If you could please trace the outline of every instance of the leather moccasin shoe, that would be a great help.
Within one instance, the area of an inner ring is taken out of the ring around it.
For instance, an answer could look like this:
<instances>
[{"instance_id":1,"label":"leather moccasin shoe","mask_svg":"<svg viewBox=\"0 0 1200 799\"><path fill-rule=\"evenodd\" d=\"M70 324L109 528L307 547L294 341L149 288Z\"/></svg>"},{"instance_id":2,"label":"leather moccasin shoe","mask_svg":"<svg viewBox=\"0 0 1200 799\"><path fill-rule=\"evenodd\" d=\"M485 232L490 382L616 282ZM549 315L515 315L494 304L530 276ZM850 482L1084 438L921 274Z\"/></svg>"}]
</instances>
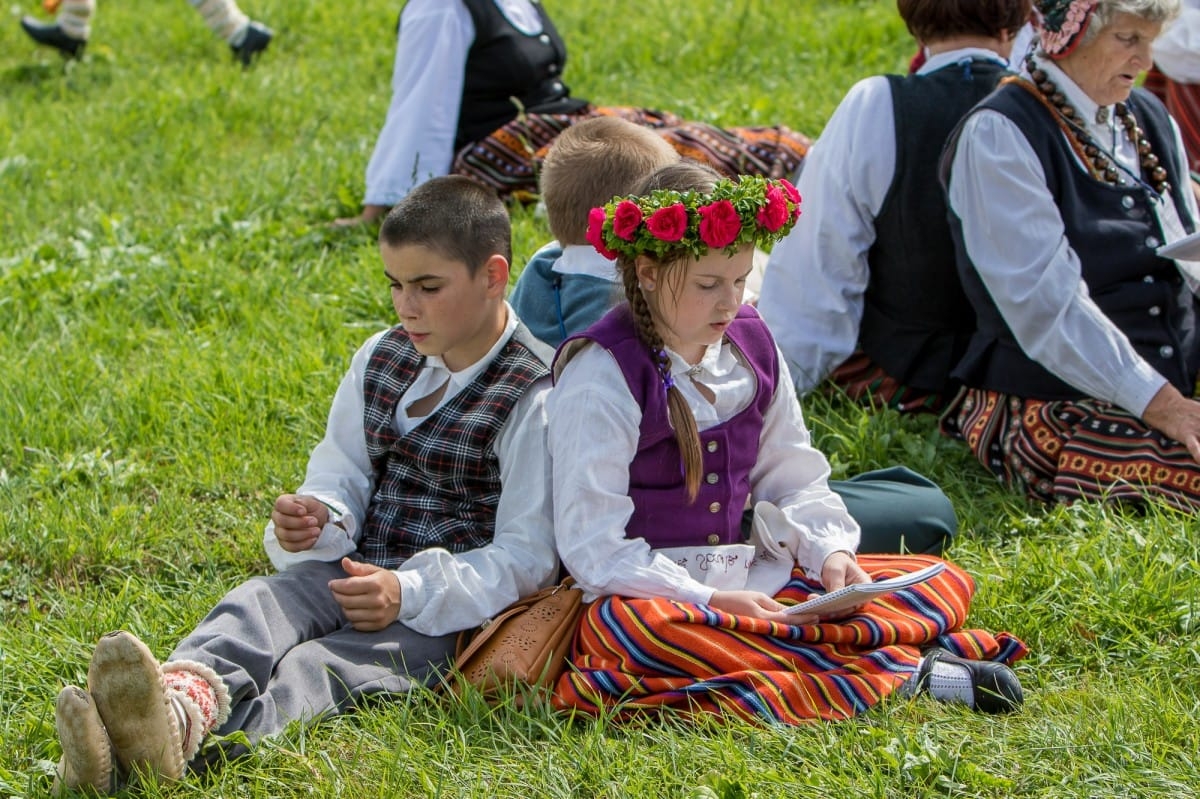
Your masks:
<instances>
[{"instance_id":1,"label":"leather moccasin shoe","mask_svg":"<svg viewBox=\"0 0 1200 799\"><path fill-rule=\"evenodd\" d=\"M60 691L55 705L55 725L63 753L58 766L51 792L57 796L68 792L81 791L108 796L116 787L116 777L110 740L92 697L84 690L75 686L67 686Z\"/></svg>"},{"instance_id":2,"label":"leather moccasin shoe","mask_svg":"<svg viewBox=\"0 0 1200 799\"><path fill-rule=\"evenodd\" d=\"M68 58L78 57L82 52L88 40L73 37L67 34L57 22L51 23L44 23L27 16L21 19L20 23L25 32L37 43L55 48Z\"/></svg>"},{"instance_id":3,"label":"leather moccasin shoe","mask_svg":"<svg viewBox=\"0 0 1200 799\"><path fill-rule=\"evenodd\" d=\"M106 635L98 642L89 667L88 682L98 710L108 732L119 766L133 777L155 775L161 780L178 781L184 776L186 764L183 754L178 718L165 686L159 665L144 643L128 632L118 631Z\"/></svg>"},{"instance_id":4,"label":"leather moccasin shoe","mask_svg":"<svg viewBox=\"0 0 1200 799\"><path fill-rule=\"evenodd\" d=\"M1023 691L1016 673L1005 664L988 661L971 660L959 657L940 647L926 649L918 677L920 689L926 688L931 672L937 662L964 667L970 676L973 698L973 708L980 712L991 714L1009 713L1018 709L1024 702Z\"/></svg>"}]
</instances>

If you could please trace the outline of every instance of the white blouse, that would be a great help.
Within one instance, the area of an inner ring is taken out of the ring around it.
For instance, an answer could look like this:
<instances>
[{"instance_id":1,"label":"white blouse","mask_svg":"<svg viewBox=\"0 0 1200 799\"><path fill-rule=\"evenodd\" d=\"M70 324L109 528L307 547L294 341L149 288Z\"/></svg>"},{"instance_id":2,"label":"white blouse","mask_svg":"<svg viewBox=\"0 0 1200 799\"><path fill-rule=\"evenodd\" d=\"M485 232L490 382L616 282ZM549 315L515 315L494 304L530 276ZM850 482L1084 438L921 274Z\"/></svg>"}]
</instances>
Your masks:
<instances>
[{"instance_id":1,"label":"white blouse","mask_svg":"<svg viewBox=\"0 0 1200 799\"><path fill-rule=\"evenodd\" d=\"M411 0L404 6L400 21L392 82L392 95L386 118L366 170L365 204L390 206L402 199L412 188L431 178L447 174L452 164L468 52L475 38L475 31L469 10L458 0Z\"/></svg>"},{"instance_id":2,"label":"white blouse","mask_svg":"<svg viewBox=\"0 0 1200 799\"><path fill-rule=\"evenodd\" d=\"M772 249L763 278L763 290L758 306L781 347L800 393L810 391L853 353L857 345L869 276L868 254L876 239L875 222L895 175L896 149L893 98L886 76L872 76L856 83L839 105L808 154L798 182L803 212L794 229ZM962 48L931 56L916 74L924 75L966 59L988 59L1003 63L998 53L980 48ZM929 176L930 191L937 191L935 168Z\"/></svg>"},{"instance_id":3,"label":"white blouse","mask_svg":"<svg viewBox=\"0 0 1200 799\"><path fill-rule=\"evenodd\" d=\"M1082 278L1080 260L1065 237L1065 228L1036 154L1015 123L998 112L984 109L967 119L953 162L948 197L951 209L962 221L964 242L975 268L1025 354L1087 395L1109 401L1140 417L1166 379L1139 355L1126 337L1094 303ZM1052 62L1042 58L1038 62L1086 122L1087 131L1126 170L1140 176L1139 156L1109 107L1105 122L1097 122L1098 106ZM1187 174L1183 144L1176 124L1172 123L1179 174ZM1183 192L1191 214L1197 219L1196 200L1191 192Z\"/></svg>"},{"instance_id":4,"label":"white blouse","mask_svg":"<svg viewBox=\"0 0 1200 799\"><path fill-rule=\"evenodd\" d=\"M1153 55L1156 66L1168 77L1178 82L1187 83L1200 83L1200 0L1184 0L1184 8L1180 16L1168 25L1153 44Z\"/></svg>"},{"instance_id":5,"label":"white blouse","mask_svg":"<svg viewBox=\"0 0 1200 799\"><path fill-rule=\"evenodd\" d=\"M401 13L392 83L392 95L385 122L366 170L365 204L390 206L402 199L411 189L429 179L448 174L456 154L454 149L469 52L476 34L470 12L459 0L409 0ZM542 30L541 18L532 0L495 0L509 20L527 35L535 35Z\"/></svg>"},{"instance_id":6,"label":"white blouse","mask_svg":"<svg viewBox=\"0 0 1200 799\"><path fill-rule=\"evenodd\" d=\"M707 602L716 590L680 565L678 547L669 555L651 548L643 538L628 538L624 529L634 510L628 491L630 465L636 453L641 410L628 388L619 366L608 350L591 342L583 344L562 370L547 402L553 481L555 535L561 560L589 596L664 597L687 602ZM750 475L751 503L769 502L783 511L772 515L776 529L770 531L800 565L816 576L827 557L837 551L856 551L860 532L841 499L828 488L829 465L824 456L813 448L785 366L780 357L780 379L765 416L757 461ZM670 350L672 373L702 431L729 419L751 403L756 387L755 377L743 358L729 343L717 343L708 348L693 379L688 363ZM694 379L712 392L716 400L710 403L692 383Z\"/></svg>"}]
</instances>

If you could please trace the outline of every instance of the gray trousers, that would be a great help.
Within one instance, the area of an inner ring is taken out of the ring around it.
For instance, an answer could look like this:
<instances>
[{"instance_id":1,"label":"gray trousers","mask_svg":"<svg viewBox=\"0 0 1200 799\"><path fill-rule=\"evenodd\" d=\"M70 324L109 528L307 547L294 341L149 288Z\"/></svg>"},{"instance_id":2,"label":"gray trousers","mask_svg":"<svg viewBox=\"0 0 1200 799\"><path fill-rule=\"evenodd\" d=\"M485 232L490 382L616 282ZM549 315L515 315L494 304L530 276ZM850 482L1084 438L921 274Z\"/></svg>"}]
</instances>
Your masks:
<instances>
[{"instance_id":1,"label":"gray trousers","mask_svg":"<svg viewBox=\"0 0 1200 799\"><path fill-rule=\"evenodd\" d=\"M346 575L339 563L306 562L286 571L252 579L231 590L171 655L170 660L194 660L212 667L224 680L231 694L231 716L216 732L221 735L241 730L253 742L282 730L293 720L305 721L346 711L361 697L375 693L403 693L416 685L432 682L454 653L456 635L433 637L422 635L397 622L378 632L359 632L350 627L326 583Z\"/></svg>"}]
</instances>

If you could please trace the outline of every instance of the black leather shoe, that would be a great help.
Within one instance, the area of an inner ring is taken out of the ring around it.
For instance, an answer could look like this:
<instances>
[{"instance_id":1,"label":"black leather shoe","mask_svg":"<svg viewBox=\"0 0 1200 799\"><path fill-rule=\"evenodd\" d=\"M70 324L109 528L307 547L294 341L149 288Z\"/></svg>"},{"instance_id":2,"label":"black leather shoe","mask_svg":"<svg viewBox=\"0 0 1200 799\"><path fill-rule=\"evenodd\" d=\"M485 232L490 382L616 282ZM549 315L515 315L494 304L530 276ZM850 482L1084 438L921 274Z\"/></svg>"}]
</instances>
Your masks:
<instances>
[{"instance_id":1,"label":"black leather shoe","mask_svg":"<svg viewBox=\"0 0 1200 799\"><path fill-rule=\"evenodd\" d=\"M21 26L28 35L37 43L55 48L68 58L78 57L82 52L88 40L73 37L67 34L57 22L51 23L43 23L31 17L25 16L20 21Z\"/></svg>"},{"instance_id":2,"label":"black leather shoe","mask_svg":"<svg viewBox=\"0 0 1200 799\"><path fill-rule=\"evenodd\" d=\"M234 57L242 62L244 67L250 67L258 54L267 49L274 35L273 31L261 23L254 21L250 21L247 28L244 39L240 45L231 47Z\"/></svg>"},{"instance_id":3,"label":"black leather shoe","mask_svg":"<svg viewBox=\"0 0 1200 799\"><path fill-rule=\"evenodd\" d=\"M940 662L962 666L969 672L973 691L973 708L981 713L1000 714L1016 711L1024 702L1023 691L1018 678L1013 670L1004 664L988 661L969 660L959 657L940 647L934 647L925 651L918 676L918 688L921 692L927 689L930 674L935 663Z\"/></svg>"}]
</instances>

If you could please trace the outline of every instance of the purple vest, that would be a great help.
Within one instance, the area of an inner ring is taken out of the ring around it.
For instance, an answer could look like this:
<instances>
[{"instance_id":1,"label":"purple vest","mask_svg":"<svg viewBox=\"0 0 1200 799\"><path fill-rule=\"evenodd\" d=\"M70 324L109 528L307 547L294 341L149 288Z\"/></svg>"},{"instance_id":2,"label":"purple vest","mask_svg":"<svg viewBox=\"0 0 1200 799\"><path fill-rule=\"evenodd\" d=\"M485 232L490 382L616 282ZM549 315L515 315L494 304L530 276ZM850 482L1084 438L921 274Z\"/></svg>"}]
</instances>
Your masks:
<instances>
[{"instance_id":1,"label":"purple vest","mask_svg":"<svg viewBox=\"0 0 1200 799\"><path fill-rule=\"evenodd\" d=\"M745 356L757 379L757 392L748 406L731 419L700 433L703 469L699 493L694 503L688 503L680 452L668 419L666 390L644 343L639 339L627 305L620 305L582 333L567 339L589 339L606 348L617 360L631 393L643 411L636 454L629 468L629 493L635 508L625 530L628 538L643 537L653 548L741 543L741 517L750 493L749 474L757 459L759 441L767 408L772 400L778 378L778 363L774 341L755 309L744 305L726 332L727 339Z\"/></svg>"}]
</instances>

